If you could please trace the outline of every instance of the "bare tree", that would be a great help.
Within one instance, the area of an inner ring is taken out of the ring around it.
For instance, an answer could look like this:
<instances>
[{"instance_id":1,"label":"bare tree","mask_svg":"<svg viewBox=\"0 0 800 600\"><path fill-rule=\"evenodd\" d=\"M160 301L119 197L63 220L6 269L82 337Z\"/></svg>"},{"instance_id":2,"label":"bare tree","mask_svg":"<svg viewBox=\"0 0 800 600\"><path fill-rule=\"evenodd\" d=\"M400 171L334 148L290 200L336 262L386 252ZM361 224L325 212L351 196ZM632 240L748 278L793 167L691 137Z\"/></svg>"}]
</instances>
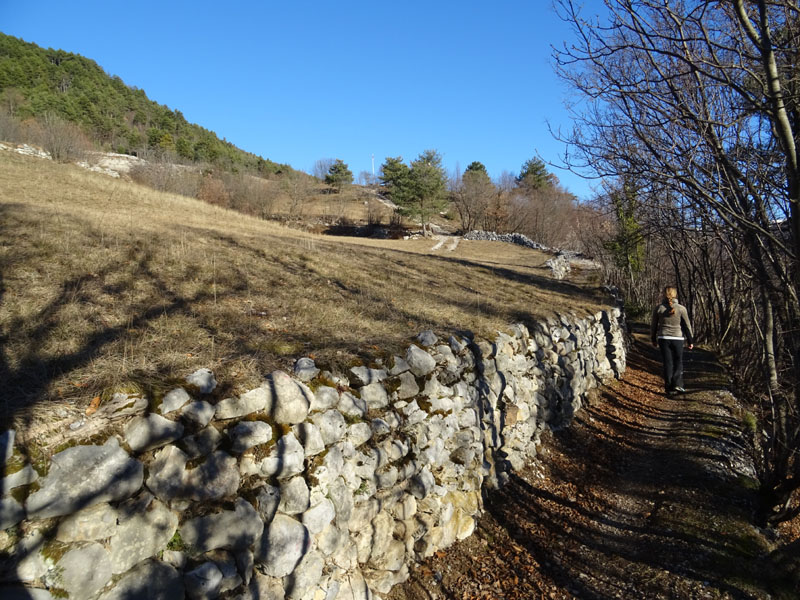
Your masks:
<instances>
[{"instance_id":1,"label":"bare tree","mask_svg":"<svg viewBox=\"0 0 800 600\"><path fill-rule=\"evenodd\" d=\"M557 71L586 102L574 115L577 125L566 139L570 144L569 167L588 169L609 180L633 175L641 184L653 233L661 231L665 259L671 263L671 272L710 322L729 314L737 335L723 335L746 357L756 348L762 388L752 388L764 429L762 487L770 511L764 517L772 522L793 516L792 499L800 484L800 461L793 455L800 442L800 313L798 298L800 220L800 172L795 141L800 138L800 82L797 77L800 33L797 2L790 0L732 0L728 2L665 2L661 0L605 0L608 22L584 18L574 0L555 0L561 15L576 31L576 44L556 51ZM714 289L721 277L732 273L741 286L725 290L748 305L731 314L730 299ZM703 261L707 250L718 264ZM701 297L688 282L705 289ZM758 377L745 363L741 370ZM725 327L721 322L715 333L722 335Z\"/></svg>"},{"instance_id":2,"label":"bare tree","mask_svg":"<svg viewBox=\"0 0 800 600\"><path fill-rule=\"evenodd\" d=\"M318 179L324 181L334 163L336 162L335 159L329 158L324 158L316 160L312 168L312 175Z\"/></svg>"}]
</instances>

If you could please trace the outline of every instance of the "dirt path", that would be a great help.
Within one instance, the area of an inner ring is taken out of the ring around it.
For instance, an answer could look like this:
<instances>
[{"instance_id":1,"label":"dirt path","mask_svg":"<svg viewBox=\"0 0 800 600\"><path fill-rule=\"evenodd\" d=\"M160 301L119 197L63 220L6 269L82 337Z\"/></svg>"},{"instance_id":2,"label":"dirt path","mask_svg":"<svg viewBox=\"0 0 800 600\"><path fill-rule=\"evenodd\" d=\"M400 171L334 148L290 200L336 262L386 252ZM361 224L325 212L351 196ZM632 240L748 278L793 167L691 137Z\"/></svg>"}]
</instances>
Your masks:
<instances>
[{"instance_id":1,"label":"dirt path","mask_svg":"<svg viewBox=\"0 0 800 600\"><path fill-rule=\"evenodd\" d=\"M755 504L754 477L748 456L748 418L725 388L725 376L709 352L695 351L687 358L687 395L672 399L662 396L657 353L639 338L632 349L625 378L595 395L570 428L548 435L540 451L540 462L515 475L504 489L489 496L476 535L431 558L414 570L410 579L387 597L392 600L581 598L585 599L760 598L798 598L798 592L769 557L773 548L768 535L752 525Z\"/></svg>"}]
</instances>

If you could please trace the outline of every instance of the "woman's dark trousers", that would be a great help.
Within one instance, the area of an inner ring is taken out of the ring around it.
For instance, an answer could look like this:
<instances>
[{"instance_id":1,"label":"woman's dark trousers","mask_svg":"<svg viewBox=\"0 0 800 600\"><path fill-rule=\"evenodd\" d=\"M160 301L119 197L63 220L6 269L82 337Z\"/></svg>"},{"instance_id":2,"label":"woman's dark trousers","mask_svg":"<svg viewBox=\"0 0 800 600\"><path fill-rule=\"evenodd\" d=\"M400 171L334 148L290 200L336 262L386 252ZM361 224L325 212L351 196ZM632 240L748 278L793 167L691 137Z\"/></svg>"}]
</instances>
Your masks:
<instances>
[{"instance_id":1,"label":"woman's dark trousers","mask_svg":"<svg viewBox=\"0 0 800 600\"><path fill-rule=\"evenodd\" d=\"M683 388L683 363L682 359L684 340L676 340L659 338L658 342L661 351L663 364L663 374L666 392L674 391L678 387Z\"/></svg>"}]
</instances>

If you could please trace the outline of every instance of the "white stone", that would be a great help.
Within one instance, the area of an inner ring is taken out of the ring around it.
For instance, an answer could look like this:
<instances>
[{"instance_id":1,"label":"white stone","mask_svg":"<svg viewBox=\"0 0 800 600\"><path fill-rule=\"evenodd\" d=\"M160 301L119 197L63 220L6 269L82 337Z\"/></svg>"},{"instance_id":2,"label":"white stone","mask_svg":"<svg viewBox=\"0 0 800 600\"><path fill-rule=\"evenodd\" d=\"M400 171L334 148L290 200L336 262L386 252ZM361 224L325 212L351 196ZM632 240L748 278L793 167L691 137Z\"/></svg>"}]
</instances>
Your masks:
<instances>
[{"instance_id":1,"label":"white stone","mask_svg":"<svg viewBox=\"0 0 800 600\"><path fill-rule=\"evenodd\" d=\"M303 446L306 457L311 457L323 452L325 448L325 444L319 428L313 423L301 423L293 426L292 430L298 440Z\"/></svg>"},{"instance_id":2,"label":"white stone","mask_svg":"<svg viewBox=\"0 0 800 600\"><path fill-rule=\"evenodd\" d=\"M184 428L180 423L171 421L155 413L151 413L145 417L136 417L125 427L123 432L126 442L135 453L149 450L165 445L182 437Z\"/></svg>"},{"instance_id":3,"label":"white stone","mask_svg":"<svg viewBox=\"0 0 800 600\"><path fill-rule=\"evenodd\" d=\"M350 368L351 379L356 386L366 386L375 383L379 383L385 380L388 375L385 369L373 369L362 366L358 366Z\"/></svg>"},{"instance_id":4,"label":"white stone","mask_svg":"<svg viewBox=\"0 0 800 600\"><path fill-rule=\"evenodd\" d=\"M102 446L78 446L67 449L53 456L47 476L40 481L41 489L29 496L26 506L29 517L42 518L59 516L73 513L80 509L103 502L119 500L129 497L141 488L143 477L143 465L131 458L120 448L116 438L112 437Z\"/></svg>"},{"instance_id":5,"label":"white stone","mask_svg":"<svg viewBox=\"0 0 800 600\"><path fill-rule=\"evenodd\" d=\"M247 415L264 411L267 407L269 399L269 394L265 387L261 386L245 393L238 397L224 399L217 403L215 417L220 420L242 417Z\"/></svg>"},{"instance_id":6,"label":"white stone","mask_svg":"<svg viewBox=\"0 0 800 600\"><path fill-rule=\"evenodd\" d=\"M327 446L335 443L344 437L347 427L346 421L340 412L336 410L329 410L325 412L314 414L311 418L313 423L318 427L323 443Z\"/></svg>"},{"instance_id":7,"label":"white stone","mask_svg":"<svg viewBox=\"0 0 800 600\"><path fill-rule=\"evenodd\" d=\"M345 392L341 394L339 402L337 406L338 410L347 417L356 418L363 418L367 412L367 407L366 403L363 399L359 398L348 392Z\"/></svg>"},{"instance_id":8,"label":"white stone","mask_svg":"<svg viewBox=\"0 0 800 600\"><path fill-rule=\"evenodd\" d=\"M362 422L358 423L354 423L347 428L347 432L346 439L352 443L356 447L360 446L371 439L372 435L372 427L367 423Z\"/></svg>"},{"instance_id":9,"label":"white stone","mask_svg":"<svg viewBox=\"0 0 800 600\"><path fill-rule=\"evenodd\" d=\"M300 562L292 574L286 577L290 585L284 584L284 586L288 591L286 598L293 600L305 600L311 595L319 583L322 576L322 572L324 567L324 559L320 553L312 550L304 555Z\"/></svg>"},{"instance_id":10,"label":"white stone","mask_svg":"<svg viewBox=\"0 0 800 600\"><path fill-rule=\"evenodd\" d=\"M242 421L227 430L227 435L232 441L232 452L239 454L251 448L271 441L273 436L272 428L268 423L261 421Z\"/></svg>"},{"instance_id":11,"label":"white stone","mask_svg":"<svg viewBox=\"0 0 800 600\"><path fill-rule=\"evenodd\" d=\"M275 577L283 577L293 572L300 561L309 548L310 542L309 532L303 524L292 518L284 515L279 514L265 527L256 558L263 564L264 572L268 575Z\"/></svg>"},{"instance_id":12,"label":"white stone","mask_svg":"<svg viewBox=\"0 0 800 600\"><path fill-rule=\"evenodd\" d=\"M304 469L305 452L293 433L290 432L280 438L268 455L260 464L260 474L265 477L276 476L280 478L286 478L301 473Z\"/></svg>"},{"instance_id":13,"label":"white stone","mask_svg":"<svg viewBox=\"0 0 800 600\"><path fill-rule=\"evenodd\" d=\"M175 568L165 563L153 560L142 563L124 575L111 589L100 596L97 600L173 600L184 597L184 587L182 578Z\"/></svg>"},{"instance_id":14,"label":"white stone","mask_svg":"<svg viewBox=\"0 0 800 600\"><path fill-rule=\"evenodd\" d=\"M316 366L313 359L306 357L296 360L293 370L294 374L300 381L307 382L312 380L319 374L320 370Z\"/></svg>"},{"instance_id":15,"label":"white stone","mask_svg":"<svg viewBox=\"0 0 800 600\"><path fill-rule=\"evenodd\" d=\"M361 398L366 402L368 409L375 410L385 408L389 403L389 398L386 390L381 383L373 383L366 385L360 389Z\"/></svg>"},{"instance_id":16,"label":"white stone","mask_svg":"<svg viewBox=\"0 0 800 600\"><path fill-rule=\"evenodd\" d=\"M167 546L177 529L178 523L178 517L159 501L154 499L151 503L144 504L143 510L136 509L134 513L126 518L121 517L117 532L110 542L110 553L111 567L114 574L124 573L140 562L155 555Z\"/></svg>"},{"instance_id":17,"label":"white stone","mask_svg":"<svg viewBox=\"0 0 800 600\"><path fill-rule=\"evenodd\" d=\"M334 388L326 386L320 386L316 391L312 400L310 410L315 411L324 411L336 407L339 401L339 392Z\"/></svg>"},{"instance_id":18,"label":"white stone","mask_svg":"<svg viewBox=\"0 0 800 600\"><path fill-rule=\"evenodd\" d=\"M202 427L206 427L208 424L215 416L216 408L206 401L201 400L199 401L194 401L187 404L181 409L180 414L190 421Z\"/></svg>"},{"instance_id":19,"label":"white stone","mask_svg":"<svg viewBox=\"0 0 800 600\"><path fill-rule=\"evenodd\" d=\"M278 509L281 499L281 488L266 484L261 487L257 496L257 509L260 516L265 523L269 523L273 518Z\"/></svg>"},{"instance_id":20,"label":"white stone","mask_svg":"<svg viewBox=\"0 0 800 600\"><path fill-rule=\"evenodd\" d=\"M263 529L263 523L253 506L242 498L236 498L234 511L223 511L187 521L180 528L181 538L191 547L200 552L205 552L219 548L230 548L236 550L246 549L258 539Z\"/></svg>"},{"instance_id":21,"label":"white stone","mask_svg":"<svg viewBox=\"0 0 800 600\"><path fill-rule=\"evenodd\" d=\"M310 508L302 515L302 522L313 536L323 531L333 520L336 515L334 504L330 499L324 498L321 502Z\"/></svg>"},{"instance_id":22,"label":"white stone","mask_svg":"<svg viewBox=\"0 0 800 600\"><path fill-rule=\"evenodd\" d=\"M308 414L314 394L309 388L302 383L293 379L283 371L273 371L263 386L268 393L267 411L276 423L283 424L296 424L304 421Z\"/></svg>"},{"instance_id":23,"label":"white stone","mask_svg":"<svg viewBox=\"0 0 800 600\"><path fill-rule=\"evenodd\" d=\"M433 371L436 365L435 359L429 354L417 346L412 344L407 350L405 358L412 373L418 377L422 377L426 376Z\"/></svg>"},{"instance_id":24,"label":"white stone","mask_svg":"<svg viewBox=\"0 0 800 600\"><path fill-rule=\"evenodd\" d=\"M56 536L57 540L67 543L98 540L111 537L115 533L117 524L117 511L107 503L101 503L65 517L59 524Z\"/></svg>"},{"instance_id":25,"label":"white stone","mask_svg":"<svg viewBox=\"0 0 800 600\"><path fill-rule=\"evenodd\" d=\"M310 496L309 489L303 476L297 476L281 482L280 495L280 502L278 508L280 512L290 515L294 515L302 513L308 509Z\"/></svg>"},{"instance_id":26,"label":"white stone","mask_svg":"<svg viewBox=\"0 0 800 600\"><path fill-rule=\"evenodd\" d=\"M185 389L179 387L172 390L163 397L160 409L161 414L165 415L181 408L187 403L191 402L191 398Z\"/></svg>"},{"instance_id":27,"label":"white stone","mask_svg":"<svg viewBox=\"0 0 800 600\"><path fill-rule=\"evenodd\" d=\"M70 550L58 561L56 567L58 587L66 591L71 598L90 598L103 588L112 578L112 567L108 552L99 543L93 543L87 546L77 547Z\"/></svg>"},{"instance_id":28,"label":"white stone","mask_svg":"<svg viewBox=\"0 0 800 600\"><path fill-rule=\"evenodd\" d=\"M184 575L185 588L187 597L193 600L207 600L217 598L221 590L223 576L221 571L215 563L209 561L202 564Z\"/></svg>"},{"instance_id":29,"label":"white stone","mask_svg":"<svg viewBox=\"0 0 800 600\"><path fill-rule=\"evenodd\" d=\"M217 383L211 370L207 368L200 368L186 378L186 382L190 385L197 387L201 394L206 394L211 393L216 387Z\"/></svg>"}]
</instances>

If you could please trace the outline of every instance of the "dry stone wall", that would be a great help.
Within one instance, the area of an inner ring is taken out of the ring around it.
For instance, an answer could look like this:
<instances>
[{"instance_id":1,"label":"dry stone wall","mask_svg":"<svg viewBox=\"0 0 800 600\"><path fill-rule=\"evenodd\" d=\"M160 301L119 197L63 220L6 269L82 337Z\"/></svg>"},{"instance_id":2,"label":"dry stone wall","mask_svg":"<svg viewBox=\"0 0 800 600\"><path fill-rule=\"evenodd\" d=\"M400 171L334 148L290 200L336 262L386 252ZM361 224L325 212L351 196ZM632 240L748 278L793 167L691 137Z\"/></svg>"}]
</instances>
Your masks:
<instances>
[{"instance_id":1,"label":"dry stone wall","mask_svg":"<svg viewBox=\"0 0 800 600\"><path fill-rule=\"evenodd\" d=\"M625 369L622 316L616 309L585 318L559 317L528 328L517 324L491 342L454 337L444 340L424 331L405 353L386 364L353 367L346 375L320 371L310 358L298 359L292 375L275 371L258 388L211 404L208 394L216 384L212 372L200 370L154 405L151 399L118 394L90 419L109 425L106 438L71 446L38 463L28 458L10 430L0 435L0 457L5 464L0 511L3 598L157 599L192 598L376 599L407 578L410 564L472 534L487 488L503 485L510 471L533 459L542 431L567 426L589 390Z\"/></svg>"}]
</instances>

